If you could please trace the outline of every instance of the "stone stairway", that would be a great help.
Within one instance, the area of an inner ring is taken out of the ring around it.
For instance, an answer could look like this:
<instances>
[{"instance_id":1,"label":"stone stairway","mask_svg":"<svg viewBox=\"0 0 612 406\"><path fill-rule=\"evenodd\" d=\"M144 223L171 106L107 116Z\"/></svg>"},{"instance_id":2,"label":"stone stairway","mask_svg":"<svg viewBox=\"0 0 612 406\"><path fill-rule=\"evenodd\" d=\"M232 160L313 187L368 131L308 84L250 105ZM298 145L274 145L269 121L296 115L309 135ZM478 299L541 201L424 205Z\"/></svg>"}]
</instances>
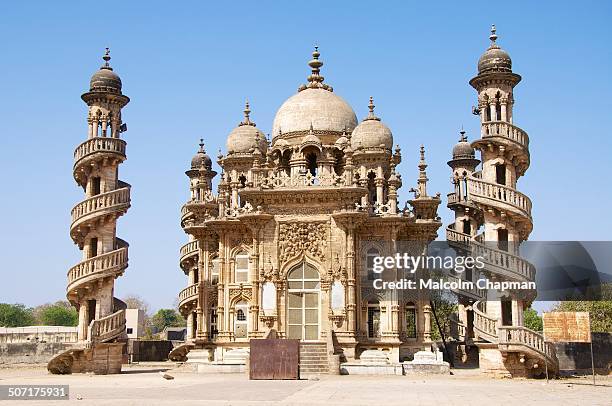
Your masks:
<instances>
[{"instance_id":1,"label":"stone stairway","mask_svg":"<svg viewBox=\"0 0 612 406\"><path fill-rule=\"evenodd\" d=\"M317 375L329 373L329 368L327 352L327 345L324 343L300 343L299 367L300 377L304 377L310 375Z\"/></svg>"}]
</instances>

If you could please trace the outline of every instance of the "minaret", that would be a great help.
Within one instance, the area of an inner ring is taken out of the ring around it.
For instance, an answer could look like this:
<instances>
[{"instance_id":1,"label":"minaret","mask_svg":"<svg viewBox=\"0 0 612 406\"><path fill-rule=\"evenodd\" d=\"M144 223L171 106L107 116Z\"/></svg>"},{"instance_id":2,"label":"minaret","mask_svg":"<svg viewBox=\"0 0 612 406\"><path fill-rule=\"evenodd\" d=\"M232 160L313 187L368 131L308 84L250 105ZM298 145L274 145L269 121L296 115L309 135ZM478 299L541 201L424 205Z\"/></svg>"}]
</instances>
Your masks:
<instances>
[{"instance_id":1,"label":"minaret","mask_svg":"<svg viewBox=\"0 0 612 406\"><path fill-rule=\"evenodd\" d=\"M109 63L111 58L108 47L103 57L104 63L91 79L90 90L81 97L88 106L88 139L77 147L74 153L74 178L85 194L84 199L72 209L72 222L69 234L82 251L83 259L68 271L67 299L79 310L78 339L82 347L94 351L94 358L98 347L104 347L104 351L110 351L107 344L125 339L125 303L114 297L114 280L123 274L128 265L128 244L116 236L117 218L124 214L130 206L130 185L118 179L118 167L126 158L126 142L119 137L128 128L122 123L121 110L130 100L122 92L122 82ZM112 351L119 351L119 358L108 356L106 363L82 367L98 373L119 373L121 368L121 344Z\"/></svg>"},{"instance_id":2,"label":"minaret","mask_svg":"<svg viewBox=\"0 0 612 406\"><path fill-rule=\"evenodd\" d=\"M520 128L513 124L514 88L522 78L512 71L512 62L508 53L498 46L495 26L491 28L490 45L478 61L478 75L470 80L470 85L478 92L478 111L481 122L481 137L470 145L481 152L482 171L467 175L467 198L482 212L484 231L474 238L481 242L485 242L488 255L493 258L507 258L502 262L507 263L502 277L522 281L527 281L533 278L533 267L525 261L517 259L519 243L527 239L532 229L531 202L529 198L517 190L517 181L527 170L530 160L528 135ZM499 320L498 325L522 326L523 322L523 302L514 298L509 298L507 293L489 292L486 307L486 314ZM497 267L491 266L491 277L495 277Z\"/></svg>"},{"instance_id":3,"label":"minaret","mask_svg":"<svg viewBox=\"0 0 612 406\"><path fill-rule=\"evenodd\" d=\"M206 332L207 323L204 322L206 310L202 303L206 294L205 288L211 280L212 275L208 271L210 261L206 239L202 245L200 240L203 236L203 231L187 232L193 221L193 217L191 209L202 214L216 214L218 210L218 203L212 192L212 181L217 172L212 169L212 161L204 148L203 139L200 139L199 149L192 159L190 167L185 173L189 178L190 192L190 199L183 208L181 215L181 224L189 236L189 242L180 248L180 267L188 278L188 284L179 294L179 310L187 321L187 339L191 341Z\"/></svg>"},{"instance_id":4,"label":"minaret","mask_svg":"<svg viewBox=\"0 0 612 406\"><path fill-rule=\"evenodd\" d=\"M455 212L455 223L451 228L465 234L471 235L475 235L482 222L480 213L471 206L468 200L467 191L468 178L473 175L480 161L475 158L475 151L467 140L466 132L461 128L459 142L453 147L452 158L448 163L452 170L451 181L454 188L454 192L448 195L448 207Z\"/></svg>"}]
</instances>

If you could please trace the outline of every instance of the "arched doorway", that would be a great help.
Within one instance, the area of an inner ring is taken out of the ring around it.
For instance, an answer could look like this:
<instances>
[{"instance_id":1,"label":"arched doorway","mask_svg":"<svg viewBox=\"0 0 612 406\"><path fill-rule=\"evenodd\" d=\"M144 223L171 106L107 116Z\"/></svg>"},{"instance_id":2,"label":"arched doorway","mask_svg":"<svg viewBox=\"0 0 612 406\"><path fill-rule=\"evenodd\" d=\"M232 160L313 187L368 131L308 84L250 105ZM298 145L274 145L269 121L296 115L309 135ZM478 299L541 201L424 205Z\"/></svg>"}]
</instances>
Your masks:
<instances>
[{"instance_id":1,"label":"arched doorway","mask_svg":"<svg viewBox=\"0 0 612 406\"><path fill-rule=\"evenodd\" d=\"M315 267L304 262L295 267L288 273L287 280L288 284L287 307L287 337L290 339L299 339L305 341L315 341L319 339L320 291L320 281L319 274Z\"/></svg>"}]
</instances>

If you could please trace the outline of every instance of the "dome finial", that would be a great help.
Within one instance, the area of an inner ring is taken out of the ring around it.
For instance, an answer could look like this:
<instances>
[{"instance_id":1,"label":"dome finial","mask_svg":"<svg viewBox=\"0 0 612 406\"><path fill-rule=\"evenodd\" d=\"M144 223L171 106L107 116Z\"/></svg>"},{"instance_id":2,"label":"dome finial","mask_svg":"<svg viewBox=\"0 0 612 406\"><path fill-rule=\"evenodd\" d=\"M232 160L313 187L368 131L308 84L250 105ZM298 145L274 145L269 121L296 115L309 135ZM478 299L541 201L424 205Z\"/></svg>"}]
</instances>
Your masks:
<instances>
[{"instance_id":1,"label":"dome finial","mask_svg":"<svg viewBox=\"0 0 612 406\"><path fill-rule=\"evenodd\" d=\"M199 148L199 152L205 153L204 146L203 138L200 138Z\"/></svg>"},{"instance_id":2,"label":"dome finial","mask_svg":"<svg viewBox=\"0 0 612 406\"><path fill-rule=\"evenodd\" d=\"M463 127L463 125L461 126L460 135L460 142L465 142L467 141L466 132Z\"/></svg>"},{"instance_id":3,"label":"dome finial","mask_svg":"<svg viewBox=\"0 0 612 406\"><path fill-rule=\"evenodd\" d=\"M255 126L255 123L250 120L250 113L251 113L249 100L247 98L245 102L245 107L243 111L244 113L244 117L243 121L238 126L247 125Z\"/></svg>"},{"instance_id":4,"label":"dome finial","mask_svg":"<svg viewBox=\"0 0 612 406\"><path fill-rule=\"evenodd\" d=\"M371 97L370 95L368 107L369 111L368 116L363 120L376 120L380 121L380 119L375 115L374 110L375 106L374 103L372 95Z\"/></svg>"},{"instance_id":5,"label":"dome finial","mask_svg":"<svg viewBox=\"0 0 612 406\"><path fill-rule=\"evenodd\" d=\"M311 74L307 77L308 82L306 85L302 85L298 90L299 91L305 90L307 88L319 88L331 91L333 91L332 87L328 85L323 83L324 77L320 73L320 69L323 65L323 61L319 60L320 53L318 50L318 45L316 45L312 54L312 58L308 63L311 69Z\"/></svg>"},{"instance_id":6,"label":"dome finial","mask_svg":"<svg viewBox=\"0 0 612 406\"><path fill-rule=\"evenodd\" d=\"M495 24L492 24L491 29L491 34L489 37L492 43L492 45L495 45L498 37L496 33L496 28Z\"/></svg>"},{"instance_id":7,"label":"dome finial","mask_svg":"<svg viewBox=\"0 0 612 406\"><path fill-rule=\"evenodd\" d=\"M110 52L110 48L106 46L105 51L103 58L102 58L105 62L102 68L111 69L112 71L112 68L110 66L109 62L111 59Z\"/></svg>"}]
</instances>

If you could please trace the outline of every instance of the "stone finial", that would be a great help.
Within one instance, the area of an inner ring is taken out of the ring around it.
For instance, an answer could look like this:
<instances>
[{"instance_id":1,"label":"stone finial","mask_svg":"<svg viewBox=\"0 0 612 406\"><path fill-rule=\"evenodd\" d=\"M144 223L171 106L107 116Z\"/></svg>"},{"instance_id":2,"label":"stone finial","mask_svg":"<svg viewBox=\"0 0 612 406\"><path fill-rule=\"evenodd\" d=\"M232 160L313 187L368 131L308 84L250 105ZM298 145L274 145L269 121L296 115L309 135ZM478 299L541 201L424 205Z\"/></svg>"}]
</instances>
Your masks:
<instances>
[{"instance_id":1,"label":"stone finial","mask_svg":"<svg viewBox=\"0 0 612 406\"><path fill-rule=\"evenodd\" d=\"M111 48L107 47L105 48L105 52L102 58L105 61L103 66L100 68L107 69L112 70L112 69L109 62L111 59L110 53L110 49Z\"/></svg>"},{"instance_id":2,"label":"stone finial","mask_svg":"<svg viewBox=\"0 0 612 406\"><path fill-rule=\"evenodd\" d=\"M491 29L491 34L489 37L492 43L492 45L494 45L498 37L496 33L496 28L495 24L492 24Z\"/></svg>"},{"instance_id":3,"label":"stone finial","mask_svg":"<svg viewBox=\"0 0 612 406\"><path fill-rule=\"evenodd\" d=\"M424 145L421 145L420 150L420 160L418 166L419 170L418 187L418 193L419 197L427 197L427 182L428 180L426 172L427 164L425 160L425 150Z\"/></svg>"},{"instance_id":4,"label":"stone finial","mask_svg":"<svg viewBox=\"0 0 612 406\"><path fill-rule=\"evenodd\" d=\"M200 138L199 148L199 152L204 153L205 153L203 138Z\"/></svg>"},{"instance_id":5,"label":"stone finial","mask_svg":"<svg viewBox=\"0 0 612 406\"><path fill-rule=\"evenodd\" d=\"M323 61L319 60L320 53L318 50L318 46L315 46L312 55L312 59L308 63L311 69L311 74L307 77L308 83L299 87L298 91L304 90L308 88L319 88L324 89L329 91L333 91L332 87L324 83L323 84L324 78L320 73L320 69L323 65Z\"/></svg>"},{"instance_id":6,"label":"stone finial","mask_svg":"<svg viewBox=\"0 0 612 406\"><path fill-rule=\"evenodd\" d=\"M239 127L240 126L246 125L255 126L255 123L250 120L250 112L251 114L250 105L248 99L245 102L245 109L243 110L244 114L244 118L242 122L239 123Z\"/></svg>"},{"instance_id":7,"label":"stone finial","mask_svg":"<svg viewBox=\"0 0 612 406\"><path fill-rule=\"evenodd\" d=\"M368 115L365 120L376 120L380 121L380 119L375 115L374 110L375 106L374 103L372 95L371 97L370 95L368 107L369 110Z\"/></svg>"},{"instance_id":8,"label":"stone finial","mask_svg":"<svg viewBox=\"0 0 612 406\"><path fill-rule=\"evenodd\" d=\"M460 135L460 142L467 142L467 139L466 132L463 127L464 126L461 126Z\"/></svg>"}]
</instances>

